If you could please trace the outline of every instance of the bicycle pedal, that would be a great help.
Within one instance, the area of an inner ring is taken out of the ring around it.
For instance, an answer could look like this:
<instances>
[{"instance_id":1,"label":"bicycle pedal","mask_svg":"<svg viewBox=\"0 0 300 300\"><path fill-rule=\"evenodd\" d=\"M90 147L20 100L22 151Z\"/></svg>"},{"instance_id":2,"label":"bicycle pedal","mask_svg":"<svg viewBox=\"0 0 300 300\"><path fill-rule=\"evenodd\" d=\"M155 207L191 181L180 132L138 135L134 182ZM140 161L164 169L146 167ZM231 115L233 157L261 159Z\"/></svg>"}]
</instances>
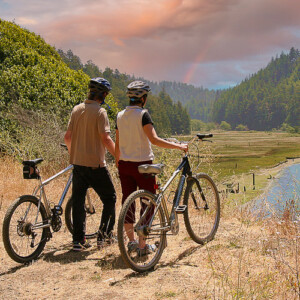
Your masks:
<instances>
[{"instance_id":1,"label":"bicycle pedal","mask_svg":"<svg viewBox=\"0 0 300 300\"><path fill-rule=\"evenodd\" d=\"M186 205L180 205L175 208L175 212L178 214L183 214L185 211L187 207Z\"/></svg>"},{"instance_id":2,"label":"bicycle pedal","mask_svg":"<svg viewBox=\"0 0 300 300\"><path fill-rule=\"evenodd\" d=\"M61 206L59 205L55 205L53 209L52 210L55 215L59 216L63 214L63 210Z\"/></svg>"}]
</instances>

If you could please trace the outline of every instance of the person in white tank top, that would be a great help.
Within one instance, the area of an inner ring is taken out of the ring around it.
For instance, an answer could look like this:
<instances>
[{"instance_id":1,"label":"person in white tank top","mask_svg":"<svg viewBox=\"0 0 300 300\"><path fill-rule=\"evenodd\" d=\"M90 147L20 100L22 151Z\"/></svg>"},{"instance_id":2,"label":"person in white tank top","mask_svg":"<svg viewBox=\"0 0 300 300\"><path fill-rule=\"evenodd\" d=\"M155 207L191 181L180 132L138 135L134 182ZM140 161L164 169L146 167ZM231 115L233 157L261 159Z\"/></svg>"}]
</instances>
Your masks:
<instances>
[{"instance_id":1,"label":"person in white tank top","mask_svg":"<svg viewBox=\"0 0 300 300\"><path fill-rule=\"evenodd\" d=\"M138 188L147 190L155 194L155 177L146 177L138 172L138 166L147 163L152 163L154 156L151 146L153 144L159 147L171 149L175 149L186 152L188 149L188 144L178 144L161 139L157 135L150 115L144 107L146 103L148 93L151 89L147 84L141 81L134 81L127 86L127 95L129 98L129 106L117 114L116 131L115 156L120 178L123 196L122 197L122 204L128 196ZM125 225L125 230L129 239L128 247L132 246L142 250L150 251L152 245L146 244L144 239L140 237L139 241L134 241L133 228L133 224L128 221Z\"/></svg>"}]
</instances>

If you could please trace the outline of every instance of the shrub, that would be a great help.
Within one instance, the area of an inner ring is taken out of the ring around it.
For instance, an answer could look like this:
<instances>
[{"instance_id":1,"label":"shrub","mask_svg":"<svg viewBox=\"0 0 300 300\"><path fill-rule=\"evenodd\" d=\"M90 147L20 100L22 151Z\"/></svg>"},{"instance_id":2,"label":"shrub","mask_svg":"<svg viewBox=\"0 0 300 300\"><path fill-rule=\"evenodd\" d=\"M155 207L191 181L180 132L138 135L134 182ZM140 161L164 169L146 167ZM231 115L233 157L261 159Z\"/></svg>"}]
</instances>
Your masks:
<instances>
[{"instance_id":1,"label":"shrub","mask_svg":"<svg viewBox=\"0 0 300 300\"><path fill-rule=\"evenodd\" d=\"M225 121L222 121L220 125L220 128L223 130L227 131L231 130L231 125Z\"/></svg>"},{"instance_id":2,"label":"shrub","mask_svg":"<svg viewBox=\"0 0 300 300\"><path fill-rule=\"evenodd\" d=\"M295 130L297 129L293 127L286 123L283 123L280 129L280 130L285 131L290 133L294 133L298 132Z\"/></svg>"},{"instance_id":3,"label":"shrub","mask_svg":"<svg viewBox=\"0 0 300 300\"><path fill-rule=\"evenodd\" d=\"M31 158L35 156L43 156L43 158L54 159L59 143L63 141L63 136L72 108L86 98L88 88L89 76L81 71L72 70L64 63L54 47L50 46L39 36L22 28L11 22L0 20L0 137L0 152L14 155L20 159ZM117 104L111 94L106 99L112 109L107 112L112 122L117 112Z\"/></svg>"},{"instance_id":4,"label":"shrub","mask_svg":"<svg viewBox=\"0 0 300 300\"><path fill-rule=\"evenodd\" d=\"M242 124L239 124L238 127L237 125L235 129L238 131L248 131L249 130L247 126Z\"/></svg>"}]
</instances>

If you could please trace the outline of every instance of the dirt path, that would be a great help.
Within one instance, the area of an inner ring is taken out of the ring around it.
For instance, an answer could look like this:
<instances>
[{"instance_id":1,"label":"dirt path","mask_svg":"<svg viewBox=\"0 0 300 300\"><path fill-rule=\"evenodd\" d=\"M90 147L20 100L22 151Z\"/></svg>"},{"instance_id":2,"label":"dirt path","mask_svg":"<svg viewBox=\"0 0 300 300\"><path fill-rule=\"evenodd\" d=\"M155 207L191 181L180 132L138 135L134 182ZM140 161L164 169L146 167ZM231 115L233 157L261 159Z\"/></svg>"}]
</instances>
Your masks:
<instances>
[{"instance_id":1,"label":"dirt path","mask_svg":"<svg viewBox=\"0 0 300 300\"><path fill-rule=\"evenodd\" d=\"M286 275L278 272L278 261L268 252L278 248L276 242L272 236L266 229L242 220L234 218L230 219L222 219L215 240L204 246L197 245L189 238L182 223L179 235L168 238L168 246L165 250L161 260L154 271L143 274L139 274L126 267L120 257L117 245L113 245L98 251L95 246L90 250L76 254L71 251L70 234L63 230L55 235L53 239L49 242L40 258L36 261L27 266L15 263L9 258L4 250L2 241L0 245L0 299L111 299L236 299L239 294L245 299L278 299L297 299L289 286L291 274ZM290 241L286 241L285 251L290 244ZM284 282L284 289L280 288Z\"/></svg>"},{"instance_id":2,"label":"dirt path","mask_svg":"<svg viewBox=\"0 0 300 300\"><path fill-rule=\"evenodd\" d=\"M168 237L168 246L165 250L162 258L155 271L143 274L139 274L126 267L120 257L117 245L113 245L99 251L96 248L94 240L92 250L74 254L71 250L71 243L67 242L71 240L71 236L65 231L55 234L54 238L48 243L42 255L38 260L27 266L15 263L7 255L1 241L0 246L1 261L0 268L0 299L81 299L87 297L91 299L163 299L167 298L182 299L210 299L213 295L220 296L220 291L213 290L220 285L215 282L213 264L210 260L212 256L219 255L230 246L231 239L236 240L236 235L241 229L240 224L232 222L228 223L222 222L218 233L214 241L205 246L200 246L191 241L186 232L184 226L181 226L181 231L177 237Z\"/></svg>"},{"instance_id":3,"label":"dirt path","mask_svg":"<svg viewBox=\"0 0 300 300\"><path fill-rule=\"evenodd\" d=\"M281 222L268 224L262 223L255 223L247 213L232 203L222 203L231 209L222 210L227 215L222 215L219 229L214 240L204 246L197 245L188 236L181 217L180 231L178 236L168 236L168 245L155 271L142 274L135 273L122 262L117 245L113 245L98 251L93 240L93 248L84 252L74 254L71 250L71 236L63 225L61 231L55 234L51 241L47 243L43 253L38 260L28 265L17 264L9 258L4 249L2 239L2 226L3 218L10 201L3 198L4 191L0 197L0 299L126 299L284 299L300 299L300 284L297 280L297 276L300 272L300 267L296 263L300 247L299 234L300 226L292 227L286 222ZM6 169L0 176L0 188L6 188L5 193L10 199L14 199L16 195L24 193L24 187L21 179L13 181L3 175L8 173Z\"/></svg>"}]
</instances>

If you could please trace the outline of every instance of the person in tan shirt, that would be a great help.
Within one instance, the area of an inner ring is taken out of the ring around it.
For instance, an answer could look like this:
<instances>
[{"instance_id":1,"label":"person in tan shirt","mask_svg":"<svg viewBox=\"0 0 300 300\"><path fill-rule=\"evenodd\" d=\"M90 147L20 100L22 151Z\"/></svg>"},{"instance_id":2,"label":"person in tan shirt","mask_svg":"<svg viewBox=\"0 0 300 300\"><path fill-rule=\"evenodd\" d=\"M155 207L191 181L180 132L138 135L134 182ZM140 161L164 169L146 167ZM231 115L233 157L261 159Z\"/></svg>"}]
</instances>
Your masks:
<instances>
[{"instance_id":1,"label":"person in tan shirt","mask_svg":"<svg viewBox=\"0 0 300 300\"><path fill-rule=\"evenodd\" d=\"M73 173L72 194L73 205L72 209L73 225L73 251L81 251L90 246L85 240L85 211L84 206L87 189L91 187L95 190L103 203L103 210L98 232L97 242L98 248L112 238L112 232L115 222L115 211L116 193L109 173L106 167L105 154L107 149L114 157L115 153L115 145L110 136L110 126L106 110L99 105L104 103L106 97L111 89L110 83L105 79L99 77L90 79L88 99L73 108L69 122L67 131L64 138L70 154L70 163L74 165Z\"/></svg>"}]
</instances>

